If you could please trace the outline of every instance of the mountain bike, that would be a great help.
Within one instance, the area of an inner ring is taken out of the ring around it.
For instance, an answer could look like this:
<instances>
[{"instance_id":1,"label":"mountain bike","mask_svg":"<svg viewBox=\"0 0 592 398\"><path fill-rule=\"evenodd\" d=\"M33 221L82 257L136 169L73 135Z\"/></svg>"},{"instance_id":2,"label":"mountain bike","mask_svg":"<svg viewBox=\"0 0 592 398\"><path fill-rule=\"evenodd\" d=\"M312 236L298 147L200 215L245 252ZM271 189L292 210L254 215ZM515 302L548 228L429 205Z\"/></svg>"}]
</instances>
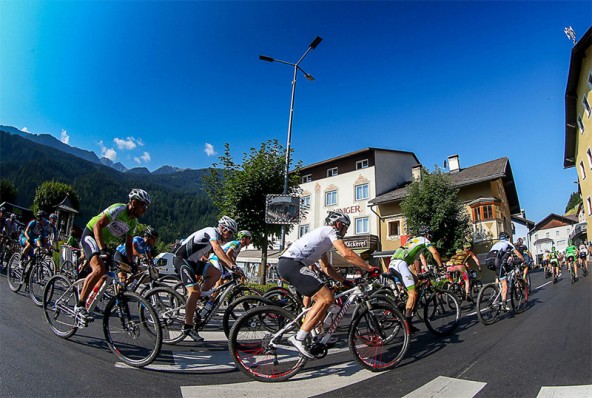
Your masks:
<instances>
[{"instance_id":1,"label":"mountain bike","mask_svg":"<svg viewBox=\"0 0 592 398\"><path fill-rule=\"evenodd\" d=\"M409 342L409 329L401 313L394 306L369 298L374 286L371 281L361 281L359 285L336 295L335 300L325 319L317 325L306 341L310 351L317 359L324 358L329 350L328 344L351 305L355 305L357 310L349 325L347 336L348 347L356 362L364 368L374 372L384 371L394 368L403 358L407 350ZM233 360L241 372L256 380L266 382L276 382L288 380L299 372L309 361L287 340L297 333L304 317L311 307L305 309L297 315L279 306L259 306L248 311L235 322L230 332L228 347ZM339 307L336 302L343 302L343 306Z\"/></svg>"},{"instance_id":2,"label":"mountain bike","mask_svg":"<svg viewBox=\"0 0 592 398\"><path fill-rule=\"evenodd\" d=\"M25 260L23 265L21 265L21 253L18 251L12 255L7 268L7 278L10 289L16 293L24 286L34 303L38 306L42 305L44 287L48 281L53 275L53 271L49 262L47 253L51 253L51 249L48 251L39 247L34 247L32 256Z\"/></svg>"},{"instance_id":3,"label":"mountain bike","mask_svg":"<svg viewBox=\"0 0 592 398\"><path fill-rule=\"evenodd\" d=\"M503 310L502 305L503 305L501 293L502 291L502 281L498 281L485 285L479 293L477 300L477 314L480 321L485 325L493 324L499 317ZM522 275L522 266L518 263L507 275L508 291L513 311L517 314L524 312L527 306L529 294L529 289Z\"/></svg>"},{"instance_id":4,"label":"mountain bike","mask_svg":"<svg viewBox=\"0 0 592 398\"><path fill-rule=\"evenodd\" d=\"M137 294L126 290L125 284L118 279L118 265L110 261L109 266L110 271L106 273L98 290L94 288L86 303L88 313L92 314L103 295L110 286L114 294L108 301L103 312L103 333L108 346L115 356L127 365L135 367L143 367L153 362L160 352L162 341L162 332L156 312L144 298ZM90 323L94 321L94 316L84 317L74 311L74 307L77 302L84 283L84 278L73 283L63 275L56 275L47 282L43 297L44 316L50 328L58 337L67 339L74 335L78 329L88 327Z\"/></svg>"},{"instance_id":5,"label":"mountain bike","mask_svg":"<svg viewBox=\"0 0 592 398\"><path fill-rule=\"evenodd\" d=\"M0 247L0 270L7 269L9 261L12 255L20 251L20 246L17 240L9 237L6 237L3 243Z\"/></svg>"},{"instance_id":6,"label":"mountain bike","mask_svg":"<svg viewBox=\"0 0 592 398\"><path fill-rule=\"evenodd\" d=\"M473 270L468 270L469 295L467 295L465 288L466 281L461 277L460 271L456 271L448 272L449 281L442 284L442 289L448 290L458 298L460 302L471 299L476 298L483 285L483 283L477 277L477 272Z\"/></svg>"}]
</instances>

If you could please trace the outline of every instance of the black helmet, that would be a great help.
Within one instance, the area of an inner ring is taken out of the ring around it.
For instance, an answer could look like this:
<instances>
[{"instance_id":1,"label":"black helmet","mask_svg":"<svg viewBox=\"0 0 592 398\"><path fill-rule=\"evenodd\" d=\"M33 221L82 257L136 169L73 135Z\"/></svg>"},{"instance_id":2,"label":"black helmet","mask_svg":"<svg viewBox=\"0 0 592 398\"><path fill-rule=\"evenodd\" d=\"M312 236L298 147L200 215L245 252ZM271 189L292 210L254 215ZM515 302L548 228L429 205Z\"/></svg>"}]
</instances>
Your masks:
<instances>
[{"instance_id":1,"label":"black helmet","mask_svg":"<svg viewBox=\"0 0 592 398\"><path fill-rule=\"evenodd\" d=\"M36 217L41 218L47 218L47 213L45 211L41 210L40 210L36 213Z\"/></svg>"},{"instance_id":2,"label":"black helmet","mask_svg":"<svg viewBox=\"0 0 592 398\"><path fill-rule=\"evenodd\" d=\"M341 222L348 227L351 223L351 221L348 215L344 213L337 211L329 211L327 216L325 220L326 225L330 225L330 226L334 225L337 221Z\"/></svg>"},{"instance_id":3,"label":"black helmet","mask_svg":"<svg viewBox=\"0 0 592 398\"><path fill-rule=\"evenodd\" d=\"M421 236L427 237L430 236L431 238L432 234L430 228L427 226L420 226L418 230L418 235Z\"/></svg>"},{"instance_id":4,"label":"black helmet","mask_svg":"<svg viewBox=\"0 0 592 398\"><path fill-rule=\"evenodd\" d=\"M157 231L153 228L151 227L147 227L144 233L145 236L149 237L153 237L157 239L158 239L159 235Z\"/></svg>"},{"instance_id":5,"label":"black helmet","mask_svg":"<svg viewBox=\"0 0 592 398\"><path fill-rule=\"evenodd\" d=\"M501 232L499 235L499 240L507 240L509 239L509 235L505 232Z\"/></svg>"}]
</instances>

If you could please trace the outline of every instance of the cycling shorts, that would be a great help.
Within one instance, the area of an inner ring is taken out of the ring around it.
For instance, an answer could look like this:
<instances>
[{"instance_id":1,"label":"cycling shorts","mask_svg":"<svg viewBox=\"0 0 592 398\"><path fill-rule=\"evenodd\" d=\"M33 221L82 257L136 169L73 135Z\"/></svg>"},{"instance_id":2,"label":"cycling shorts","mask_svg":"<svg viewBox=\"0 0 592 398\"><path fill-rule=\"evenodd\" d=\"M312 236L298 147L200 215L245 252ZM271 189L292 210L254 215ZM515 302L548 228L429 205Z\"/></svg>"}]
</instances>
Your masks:
<instances>
[{"instance_id":1,"label":"cycling shorts","mask_svg":"<svg viewBox=\"0 0 592 398\"><path fill-rule=\"evenodd\" d=\"M551 265L555 267L559 267L559 263L557 259L551 259L550 261Z\"/></svg>"},{"instance_id":2,"label":"cycling shorts","mask_svg":"<svg viewBox=\"0 0 592 398\"><path fill-rule=\"evenodd\" d=\"M587 253L583 252L580 252L579 255L580 258L585 259L587 257Z\"/></svg>"},{"instance_id":3,"label":"cycling shorts","mask_svg":"<svg viewBox=\"0 0 592 398\"><path fill-rule=\"evenodd\" d=\"M447 267L447 271L450 272L460 272L463 279L464 281L468 280L468 276L467 272L463 271L464 265L455 265Z\"/></svg>"},{"instance_id":4,"label":"cycling shorts","mask_svg":"<svg viewBox=\"0 0 592 398\"><path fill-rule=\"evenodd\" d=\"M567 256L567 261L574 261L575 259L576 258L572 255L568 255L570 256Z\"/></svg>"},{"instance_id":5,"label":"cycling shorts","mask_svg":"<svg viewBox=\"0 0 592 398\"><path fill-rule=\"evenodd\" d=\"M310 269L303 263L294 259L280 257L277 267L277 271L280 277L286 280L303 296L311 297L315 295L325 284L314 271Z\"/></svg>"},{"instance_id":6,"label":"cycling shorts","mask_svg":"<svg viewBox=\"0 0 592 398\"><path fill-rule=\"evenodd\" d=\"M122 253L117 250L115 250L113 255L113 259L115 262L122 263L130 265L131 268L131 273L134 274L138 272L138 266L136 262L133 262L130 264L128 258L122 254Z\"/></svg>"},{"instance_id":7,"label":"cycling shorts","mask_svg":"<svg viewBox=\"0 0 592 398\"><path fill-rule=\"evenodd\" d=\"M396 260L392 260L389 264L389 272L393 275L397 276L402 282L405 286L407 290L411 290L415 288L415 277L411 272L407 263L403 260L394 259Z\"/></svg>"},{"instance_id":8,"label":"cycling shorts","mask_svg":"<svg viewBox=\"0 0 592 398\"><path fill-rule=\"evenodd\" d=\"M173 259L173 264L176 270L179 275L181 280L186 287L196 286L198 284L197 275L205 277L209 264L202 261L198 261L196 262L188 260L180 256L175 256Z\"/></svg>"},{"instance_id":9,"label":"cycling shorts","mask_svg":"<svg viewBox=\"0 0 592 398\"><path fill-rule=\"evenodd\" d=\"M84 230L81 237L81 243L82 249L86 258L90 261L93 256L101 254L97 243L95 239L93 231L87 227Z\"/></svg>"}]
</instances>

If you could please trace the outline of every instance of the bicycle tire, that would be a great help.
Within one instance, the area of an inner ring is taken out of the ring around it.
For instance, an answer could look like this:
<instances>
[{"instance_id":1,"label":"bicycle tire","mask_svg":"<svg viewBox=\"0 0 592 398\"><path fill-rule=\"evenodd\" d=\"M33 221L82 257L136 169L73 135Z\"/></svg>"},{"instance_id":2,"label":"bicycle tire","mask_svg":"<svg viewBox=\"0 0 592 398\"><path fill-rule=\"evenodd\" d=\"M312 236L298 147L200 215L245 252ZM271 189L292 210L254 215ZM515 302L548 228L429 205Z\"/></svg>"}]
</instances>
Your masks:
<instances>
[{"instance_id":1,"label":"bicycle tire","mask_svg":"<svg viewBox=\"0 0 592 398\"><path fill-rule=\"evenodd\" d=\"M514 278L510 289L511 301L512 308L516 314L521 313L525 311L528 303L529 290L523 279L519 278Z\"/></svg>"},{"instance_id":2,"label":"bicycle tire","mask_svg":"<svg viewBox=\"0 0 592 398\"><path fill-rule=\"evenodd\" d=\"M126 364L133 367L143 367L152 363L159 353L162 345L162 332L156 312L144 298L133 292L123 292L110 300L104 310L103 325L104 336L110 349L116 357Z\"/></svg>"},{"instance_id":3,"label":"bicycle tire","mask_svg":"<svg viewBox=\"0 0 592 398\"><path fill-rule=\"evenodd\" d=\"M227 297L226 300L226 306L233 302L242 297L251 296L262 296L262 292L257 289L242 285L236 285Z\"/></svg>"},{"instance_id":4,"label":"bicycle tire","mask_svg":"<svg viewBox=\"0 0 592 398\"><path fill-rule=\"evenodd\" d=\"M302 309L302 305L299 301L288 289L282 288L276 287L278 288L273 288L263 294L263 297L271 301L275 305L282 307L295 314L298 314Z\"/></svg>"},{"instance_id":5,"label":"bicycle tire","mask_svg":"<svg viewBox=\"0 0 592 398\"><path fill-rule=\"evenodd\" d=\"M501 312L500 304L502 304L496 300L499 294L499 289L496 283L492 283L484 286L479 293L477 300L477 314L480 321L485 325L491 325L498 319Z\"/></svg>"},{"instance_id":6,"label":"bicycle tire","mask_svg":"<svg viewBox=\"0 0 592 398\"><path fill-rule=\"evenodd\" d=\"M34 304L40 307L43 305L43 300L44 290L46 285L50 278L54 275L52 271L49 267L45 262L39 262L33 265L29 275L28 286L29 290L29 294Z\"/></svg>"},{"instance_id":7,"label":"bicycle tire","mask_svg":"<svg viewBox=\"0 0 592 398\"><path fill-rule=\"evenodd\" d=\"M448 291L436 290L428 298L424 309L424 322L429 330L434 334L438 336L448 336L456 329L460 321L461 315L461 306L457 296Z\"/></svg>"},{"instance_id":8,"label":"bicycle tire","mask_svg":"<svg viewBox=\"0 0 592 398\"><path fill-rule=\"evenodd\" d=\"M17 252L11 256L9 263L7 267L7 279L9 287L13 292L17 293L21 288L23 284L23 270L20 269L20 263L21 255Z\"/></svg>"},{"instance_id":9,"label":"bicycle tire","mask_svg":"<svg viewBox=\"0 0 592 398\"><path fill-rule=\"evenodd\" d=\"M373 372L385 371L393 368L400 363L408 348L410 337L408 328L403 316L396 308L384 301L372 303L372 308L365 308L353 319L348 332L348 347L356 362L362 367Z\"/></svg>"},{"instance_id":10,"label":"bicycle tire","mask_svg":"<svg viewBox=\"0 0 592 398\"><path fill-rule=\"evenodd\" d=\"M176 291L169 287L157 287L147 292L144 297L149 304L156 311L162 330L162 342L166 344L176 344L184 340L185 336L181 331L185 321L185 298Z\"/></svg>"},{"instance_id":11,"label":"bicycle tire","mask_svg":"<svg viewBox=\"0 0 592 398\"><path fill-rule=\"evenodd\" d=\"M235 321L249 310L258 306L272 306L276 304L263 296L245 296L231 303L225 310L222 321L223 330L227 338L230 334L230 331Z\"/></svg>"},{"instance_id":12,"label":"bicycle tire","mask_svg":"<svg viewBox=\"0 0 592 398\"><path fill-rule=\"evenodd\" d=\"M576 278L575 273L573 267L569 270L570 275L570 279L572 286L575 282Z\"/></svg>"},{"instance_id":13,"label":"bicycle tire","mask_svg":"<svg viewBox=\"0 0 592 398\"><path fill-rule=\"evenodd\" d=\"M45 287L43 298L43 307L45 320L54 334L63 339L67 339L74 335L78 329L74 313L74 307L78 299L70 281L64 275L54 275L48 282Z\"/></svg>"},{"instance_id":14,"label":"bicycle tire","mask_svg":"<svg viewBox=\"0 0 592 398\"><path fill-rule=\"evenodd\" d=\"M471 298L475 299L476 300L480 291L483 287L483 283L479 280L474 280L473 283L471 290Z\"/></svg>"},{"instance_id":15,"label":"bicycle tire","mask_svg":"<svg viewBox=\"0 0 592 398\"><path fill-rule=\"evenodd\" d=\"M263 382L278 382L288 380L299 372L307 364L307 359L299 353L297 349L286 340L296 334L299 328L299 322L295 322L291 328L278 337L280 341L274 346L270 345L271 337L286 325L294 320L295 316L288 310L275 306L262 306L251 309L236 321L230 331L228 346L231 357L240 371L255 380Z\"/></svg>"},{"instance_id":16,"label":"bicycle tire","mask_svg":"<svg viewBox=\"0 0 592 398\"><path fill-rule=\"evenodd\" d=\"M461 304L464 299L465 301L465 293L464 288L460 283L456 282L450 285L449 289L445 289L455 296L458 300Z\"/></svg>"},{"instance_id":17,"label":"bicycle tire","mask_svg":"<svg viewBox=\"0 0 592 398\"><path fill-rule=\"evenodd\" d=\"M65 276L69 279L72 280L76 280L77 278L77 269L75 265L69 260L67 260L62 263L61 269L59 273Z\"/></svg>"}]
</instances>

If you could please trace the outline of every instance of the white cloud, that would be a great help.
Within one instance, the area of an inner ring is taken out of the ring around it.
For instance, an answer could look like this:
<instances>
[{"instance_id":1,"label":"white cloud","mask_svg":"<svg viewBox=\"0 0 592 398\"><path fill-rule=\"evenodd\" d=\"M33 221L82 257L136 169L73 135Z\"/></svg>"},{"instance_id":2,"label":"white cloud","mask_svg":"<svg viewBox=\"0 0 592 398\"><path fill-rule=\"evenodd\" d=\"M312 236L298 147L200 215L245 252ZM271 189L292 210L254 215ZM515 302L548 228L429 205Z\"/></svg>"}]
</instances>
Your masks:
<instances>
[{"instance_id":1,"label":"white cloud","mask_svg":"<svg viewBox=\"0 0 592 398\"><path fill-rule=\"evenodd\" d=\"M70 139L69 135L68 135L66 130L62 129L60 138L61 142L65 144L69 144L69 139Z\"/></svg>"},{"instance_id":2,"label":"white cloud","mask_svg":"<svg viewBox=\"0 0 592 398\"><path fill-rule=\"evenodd\" d=\"M24 132L29 132L27 128L28 127L24 127L20 130Z\"/></svg>"},{"instance_id":3,"label":"white cloud","mask_svg":"<svg viewBox=\"0 0 592 398\"><path fill-rule=\"evenodd\" d=\"M147 163L151 160L151 157L149 153L145 151L141 157L134 157L134 161L138 164L141 164L142 162Z\"/></svg>"},{"instance_id":4,"label":"white cloud","mask_svg":"<svg viewBox=\"0 0 592 398\"><path fill-rule=\"evenodd\" d=\"M98 145L100 146L101 150L101 156L109 159L114 162L117 158L117 152L112 148L108 148L104 146L103 141L99 141Z\"/></svg>"},{"instance_id":5,"label":"white cloud","mask_svg":"<svg viewBox=\"0 0 592 398\"><path fill-rule=\"evenodd\" d=\"M117 145L118 149L126 150L130 150L134 149L138 146L143 146L144 144L142 140L141 139L137 139L133 137L128 137L124 139L118 138L116 138L112 141Z\"/></svg>"},{"instance_id":6,"label":"white cloud","mask_svg":"<svg viewBox=\"0 0 592 398\"><path fill-rule=\"evenodd\" d=\"M207 143L206 142L204 151L208 157L215 155L217 152L216 153L214 146L211 144Z\"/></svg>"}]
</instances>

